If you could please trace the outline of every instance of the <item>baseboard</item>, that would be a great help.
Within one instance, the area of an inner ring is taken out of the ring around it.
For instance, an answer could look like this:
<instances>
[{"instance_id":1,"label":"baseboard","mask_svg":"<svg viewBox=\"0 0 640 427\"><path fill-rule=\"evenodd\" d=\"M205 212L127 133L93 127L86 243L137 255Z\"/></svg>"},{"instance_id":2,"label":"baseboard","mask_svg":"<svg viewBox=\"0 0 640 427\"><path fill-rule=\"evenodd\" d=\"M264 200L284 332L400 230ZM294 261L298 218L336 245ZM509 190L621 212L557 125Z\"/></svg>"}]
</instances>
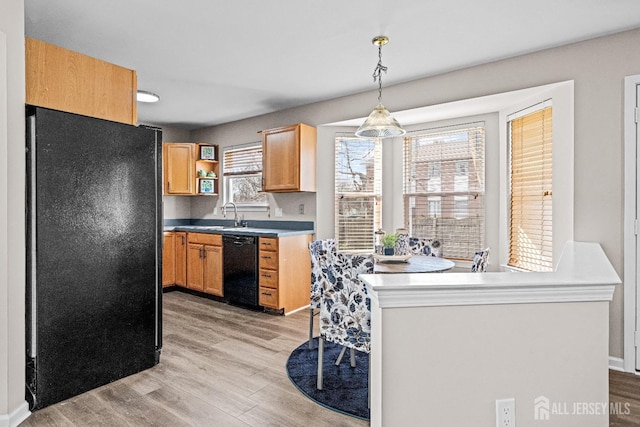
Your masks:
<instances>
[{"instance_id":1,"label":"baseboard","mask_svg":"<svg viewBox=\"0 0 640 427\"><path fill-rule=\"evenodd\" d=\"M9 414L4 415L0 415L0 427L16 427L29 417L31 413L29 409L28 403L25 401L17 408L13 412Z\"/></svg>"},{"instance_id":2,"label":"baseboard","mask_svg":"<svg viewBox=\"0 0 640 427\"><path fill-rule=\"evenodd\" d=\"M609 356L609 369L625 372L624 365L624 359L620 358Z\"/></svg>"}]
</instances>

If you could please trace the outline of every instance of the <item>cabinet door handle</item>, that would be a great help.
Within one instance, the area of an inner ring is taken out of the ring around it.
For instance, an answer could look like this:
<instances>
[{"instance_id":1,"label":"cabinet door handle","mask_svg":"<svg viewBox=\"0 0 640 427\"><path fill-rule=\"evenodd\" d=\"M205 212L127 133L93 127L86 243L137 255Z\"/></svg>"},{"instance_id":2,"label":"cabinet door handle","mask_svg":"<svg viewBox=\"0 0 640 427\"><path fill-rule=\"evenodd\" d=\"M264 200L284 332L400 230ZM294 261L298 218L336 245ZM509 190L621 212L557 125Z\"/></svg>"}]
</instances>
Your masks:
<instances>
[{"instance_id":1,"label":"cabinet door handle","mask_svg":"<svg viewBox=\"0 0 640 427\"><path fill-rule=\"evenodd\" d=\"M263 292L260 294L267 296L272 296L272 295L271 293Z\"/></svg>"},{"instance_id":2,"label":"cabinet door handle","mask_svg":"<svg viewBox=\"0 0 640 427\"><path fill-rule=\"evenodd\" d=\"M271 257L269 256L261 256L262 259L271 259Z\"/></svg>"},{"instance_id":3,"label":"cabinet door handle","mask_svg":"<svg viewBox=\"0 0 640 427\"><path fill-rule=\"evenodd\" d=\"M273 277L269 274L262 274L262 277L269 278Z\"/></svg>"},{"instance_id":4,"label":"cabinet door handle","mask_svg":"<svg viewBox=\"0 0 640 427\"><path fill-rule=\"evenodd\" d=\"M199 258L204 258L203 253L203 249L201 249L203 248L199 249Z\"/></svg>"},{"instance_id":5,"label":"cabinet door handle","mask_svg":"<svg viewBox=\"0 0 640 427\"><path fill-rule=\"evenodd\" d=\"M185 236L183 235L181 235L182 244L184 247L185 243Z\"/></svg>"}]
</instances>

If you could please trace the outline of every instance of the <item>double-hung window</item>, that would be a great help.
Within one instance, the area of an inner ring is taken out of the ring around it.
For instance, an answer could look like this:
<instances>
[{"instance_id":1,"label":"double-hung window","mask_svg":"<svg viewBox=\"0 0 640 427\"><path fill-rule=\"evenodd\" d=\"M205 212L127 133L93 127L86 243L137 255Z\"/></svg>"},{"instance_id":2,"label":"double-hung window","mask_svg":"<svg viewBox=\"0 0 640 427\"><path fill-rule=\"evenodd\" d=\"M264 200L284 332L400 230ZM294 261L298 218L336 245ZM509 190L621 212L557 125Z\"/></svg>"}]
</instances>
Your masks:
<instances>
[{"instance_id":1,"label":"double-hung window","mask_svg":"<svg viewBox=\"0 0 640 427\"><path fill-rule=\"evenodd\" d=\"M373 251L374 247L374 231L381 227L381 199L382 149L380 139L370 139L337 137L335 141L335 236L340 250Z\"/></svg>"},{"instance_id":2,"label":"double-hung window","mask_svg":"<svg viewBox=\"0 0 640 427\"><path fill-rule=\"evenodd\" d=\"M404 141L404 203L405 223L412 236L439 239L443 245L443 255L448 258L472 260L476 251L484 248L485 232L484 199L485 189L484 168L485 136L484 127L479 126L455 130L425 132L414 136L406 137Z\"/></svg>"},{"instance_id":3,"label":"double-hung window","mask_svg":"<svg viewBox=\"0 0 640 427\"><path fill-rule=\"evenodd\" d=\"M261 192L262 188L262 146L259 144L254 145L234 148L230 146L224 153L223 175L224 179L224 202L233 202L237 207L245 210L258 209L267 209L268 203L265 194Z\"/></svg>"},{"instance_id":4,"label":"double-hung window","mask_svg":"<svg viewBox=\"0 0 640 427\"><path fill-rule=\"evenodd\" d=\"M510 181L509 266L532 271L551 271L553 267L552 248L552 107L547 107L520 117L509 120L510 142Z\"/></svg>"}]
</instances>

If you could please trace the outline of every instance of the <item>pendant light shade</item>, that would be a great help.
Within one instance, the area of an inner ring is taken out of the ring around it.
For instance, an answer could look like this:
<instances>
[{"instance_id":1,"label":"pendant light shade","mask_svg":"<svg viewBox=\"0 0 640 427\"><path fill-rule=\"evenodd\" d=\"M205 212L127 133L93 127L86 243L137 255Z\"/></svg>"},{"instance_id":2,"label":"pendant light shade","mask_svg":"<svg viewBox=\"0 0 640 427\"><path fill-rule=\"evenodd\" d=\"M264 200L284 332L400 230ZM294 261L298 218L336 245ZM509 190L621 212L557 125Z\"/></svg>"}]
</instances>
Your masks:
<instances>
[{"instance_id":1,"label":"pendant light shade","mask_svg":"<svg viewBox=\"0 0 640 427\"><path fill-rule=\"evenodd\" d=\"M386 109L382 103L382 72L387 72L387 67L382 65L381 52L382 46L388 43L389 39L385 36L378 36L372 39L372 43L378 47L379 60L373 74L374 82L378 80L378 87L379 91L378 100L378 104L365 121L354 134L359 137L376 138L387 138L401 136L407 133L400 125L396 119L391 116L390 112Z\"/></svg>"},{"instance_id":2,"label":"pendant light shade","mask_svg":"<svg viewBox=\"0 0 640 427\"><path fill-rule=\"evenodd\" d=\"M382 104L378 104L370 114L363 124L358 129L355 133L356 136L370 138L387 138L405 135L406 131L402 128L398 122Z\"/></svg>"}]
</instances>

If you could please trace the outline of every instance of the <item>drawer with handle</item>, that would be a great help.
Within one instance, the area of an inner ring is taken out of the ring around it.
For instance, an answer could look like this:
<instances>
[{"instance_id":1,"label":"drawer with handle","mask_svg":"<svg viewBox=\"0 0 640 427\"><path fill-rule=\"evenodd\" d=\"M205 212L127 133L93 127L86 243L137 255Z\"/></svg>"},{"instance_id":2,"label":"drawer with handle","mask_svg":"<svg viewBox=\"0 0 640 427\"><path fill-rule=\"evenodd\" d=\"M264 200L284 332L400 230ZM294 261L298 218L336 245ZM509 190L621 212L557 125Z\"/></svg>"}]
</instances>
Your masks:
<instances>
[{"instance_id":1,"label":"drawer with handle","mask_svg":"<svg viewBox=\"0 0 640 427\"><path fill-rule=\"evenodd\" d=\"M278 239L276 238L264 237L260 237L259 242L259 250L277 251L278 249Z\"/></svg>"},{"instance_id":2,"label":"drawer with handle","mask_svg":"<svg viewBox=\"0 0 640 427\"><path fill-rule=\"evenodd\" d=\"M278 281L277 272L272 270L266 270L261 268L259 271L259 286L262 287L277 289Z\"/></svg>"},{"instance_id":3,"label":"drawer with handle","mask_svg":"<svg viewBox=\"0 0 640 427\"><path fill-rule=\"evenodd\" d=\"M278 266L278 254L275 252L260 250L259 253L259 265L260 269L268 269L277 270Z\"/></svg>"},{"instance_id":4,"label":"drawer with handle","mask_svg":"<svg viewBox=\"0 0 640 427\"><path fill-rule=\"evenodd\" d=\"M259 291L259 305L266 307L274 308L278 308L278 297L277 299L278 292L276 289L268 288L260 286Z\"/></svg>"}]
</instances>

